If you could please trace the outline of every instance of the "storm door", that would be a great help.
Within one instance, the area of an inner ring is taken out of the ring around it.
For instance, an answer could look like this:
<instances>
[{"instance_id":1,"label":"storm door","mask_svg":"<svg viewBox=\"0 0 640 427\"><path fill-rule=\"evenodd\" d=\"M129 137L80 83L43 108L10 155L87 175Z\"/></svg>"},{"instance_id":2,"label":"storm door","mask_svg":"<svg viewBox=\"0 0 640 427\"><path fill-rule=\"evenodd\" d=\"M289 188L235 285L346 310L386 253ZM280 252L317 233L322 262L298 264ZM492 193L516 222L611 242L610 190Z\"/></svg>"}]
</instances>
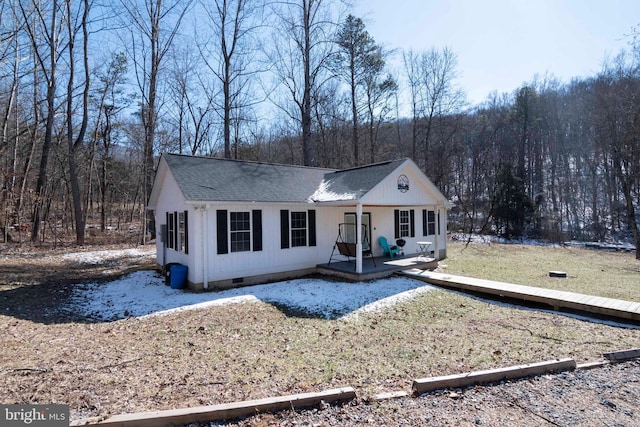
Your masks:
<instances>
[{"instance_id":1,"label":"storm door","mask_svg":"<svg viewBox=\"0 0 640 427\"><path fill-rule=\"evenodd\" d=\"M345 234L344 238L346 243L356 243L356 231L357 219L355 213L345 213ZM371 249L371 222L370 213L367 212L362 214L362 250L367 251Z\"/></svg>"}]
</instances>

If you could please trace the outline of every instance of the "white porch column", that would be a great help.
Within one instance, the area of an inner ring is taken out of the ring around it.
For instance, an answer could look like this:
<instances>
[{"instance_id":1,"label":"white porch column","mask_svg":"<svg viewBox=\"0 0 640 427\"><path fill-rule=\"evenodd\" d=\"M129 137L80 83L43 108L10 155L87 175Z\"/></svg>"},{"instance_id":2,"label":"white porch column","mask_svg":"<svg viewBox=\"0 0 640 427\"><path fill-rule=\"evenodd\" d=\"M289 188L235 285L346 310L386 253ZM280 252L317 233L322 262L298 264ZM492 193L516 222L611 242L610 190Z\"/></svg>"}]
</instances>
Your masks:
<instances>
[{"instance_id":1,"label":"white porch column","mask_svg":"<svg viewBox=\"0 0 640 427\"><path fill-rule=\"evenodd\" d=\"M362 215L363 209L361 203L358 203L356 208L356 273L362 273L362 229Z\"/></svg>"},{"instance_id":2,"label":"white porch column","mask_svg":"<svg viewBox=\"0 0 640 427\"><path fill-rule=\"evenodd\" d=\"M208 289L208 272L209 268L208 263L208 247L207 236L209 235L208 228L208 205L203 205L201 208L201 214L202 226L203 232L201 236L202 250L203 276L203 289Z\"/></svg>"}]
</instances>

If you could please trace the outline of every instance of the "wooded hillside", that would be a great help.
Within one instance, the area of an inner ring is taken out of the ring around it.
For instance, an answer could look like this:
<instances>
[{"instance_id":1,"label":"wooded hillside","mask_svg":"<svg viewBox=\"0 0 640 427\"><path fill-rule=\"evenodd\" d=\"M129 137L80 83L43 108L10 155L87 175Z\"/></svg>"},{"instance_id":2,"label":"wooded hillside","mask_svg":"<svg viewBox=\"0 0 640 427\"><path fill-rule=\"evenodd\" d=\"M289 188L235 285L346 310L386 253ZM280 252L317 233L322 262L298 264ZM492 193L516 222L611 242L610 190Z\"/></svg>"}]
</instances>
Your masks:
<instances>
[{"instance_id":1,"label":"wooded hillside","mask_svg":"<svg viewBox=\"0 0 640 427\"><path fill-rule=\"evenodd\" d=\"M0 229L4 240L43 242L71 235L77 244L85 244L85 230L104 234L119 229L142 241L147 224L145 209L159 153L166 152L342 168L410 156L456 206L451 214L451 230L499 234L510 238L526 236L556 240L572 239L593 240L625 239L640 244L637 210L640 204L640 77L638 41L630 37L628 50L607 61L599 74L562 83L551 76L537 77L510 93L492 95L482 105L469 105L458 86L456 53L446 46L425 51L397 50L394 54L376 43L361 19L352 15L338 0L298 0L287 2L232 0L123 0L105 5L88 0L6 0L0 4ZM402 69L394 75L388 64L393 55L401 59Z\"/></svg>"}]
</instances>

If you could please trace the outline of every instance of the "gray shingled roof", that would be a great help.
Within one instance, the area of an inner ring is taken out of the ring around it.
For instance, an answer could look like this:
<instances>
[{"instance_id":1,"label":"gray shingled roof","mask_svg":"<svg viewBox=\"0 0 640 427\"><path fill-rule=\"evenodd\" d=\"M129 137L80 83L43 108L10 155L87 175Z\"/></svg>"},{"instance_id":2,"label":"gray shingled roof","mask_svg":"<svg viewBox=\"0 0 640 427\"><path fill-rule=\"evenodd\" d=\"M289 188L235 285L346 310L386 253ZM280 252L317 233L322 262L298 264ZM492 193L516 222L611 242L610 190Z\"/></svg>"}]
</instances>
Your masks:
<instances>
[{"instance_id":1,"label":"gray shingled roof","mask_svg":"<svg viewBox=\"0 0 640 427\"><path fill-rule=\"evenodd\" d=\"M323 184L311 197L314 201L347 200L356 200L361 198L401 165L405 160L401 159L354 168L327 173L324 177Z\"/></svg>"},{"instance_id":2,"label":"gray shingled roof","mask_svg":"<svg viewBox=\"0 0 640 427\"><path fill-rule=\"evenodd\" d=\"M191 201L253 201L276 202L307 202L310 194L314 192L326 173L333 170L326 169L212 158L198 157L170 154L163 155L186 200Z\"/></svg>"},{"instance_id":3,"label":"gray shingled roof","mask_svg":"<svg viewBox=\"0 0 640 427\"><path fill-rule=\"evenodd\" d=\"M344 200L356 200L368 192L400 165L405 160L399 160L340 171L329 169L201 157L170 154L162 155L187 201L245 201L268 202L302 202Z\"/></svg>"}]
</instances>

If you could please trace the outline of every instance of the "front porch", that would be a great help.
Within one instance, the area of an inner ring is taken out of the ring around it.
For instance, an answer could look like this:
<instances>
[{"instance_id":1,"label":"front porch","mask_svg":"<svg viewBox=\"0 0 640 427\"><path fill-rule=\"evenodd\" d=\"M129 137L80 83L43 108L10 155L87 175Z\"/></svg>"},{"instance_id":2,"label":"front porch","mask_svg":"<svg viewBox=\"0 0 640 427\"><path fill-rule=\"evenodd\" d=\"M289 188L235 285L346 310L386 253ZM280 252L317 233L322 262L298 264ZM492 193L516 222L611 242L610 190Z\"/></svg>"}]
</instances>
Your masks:
<instances>
[{"instance_id":1,"label":"front porch","mask_svg":"<svg viewBox=\"0 0 640 427\"><path fill-rule=\"evenodd\" d=\"M362 273L357 273L355 259L353 258L349 259L342 257L338 260L333 260L329 263L321 264L317 264L317 272L324 275L337 277L353 281L364 281L382 278L390 276L396 272L408 269L433 270L438 267L438 262L435 258L429 257L418 256L418 254L408 254L395 257L392 259L387 256L377 257L373 258L369 257L363 257L362 262Z\"/></svg>"}]
</instances>

